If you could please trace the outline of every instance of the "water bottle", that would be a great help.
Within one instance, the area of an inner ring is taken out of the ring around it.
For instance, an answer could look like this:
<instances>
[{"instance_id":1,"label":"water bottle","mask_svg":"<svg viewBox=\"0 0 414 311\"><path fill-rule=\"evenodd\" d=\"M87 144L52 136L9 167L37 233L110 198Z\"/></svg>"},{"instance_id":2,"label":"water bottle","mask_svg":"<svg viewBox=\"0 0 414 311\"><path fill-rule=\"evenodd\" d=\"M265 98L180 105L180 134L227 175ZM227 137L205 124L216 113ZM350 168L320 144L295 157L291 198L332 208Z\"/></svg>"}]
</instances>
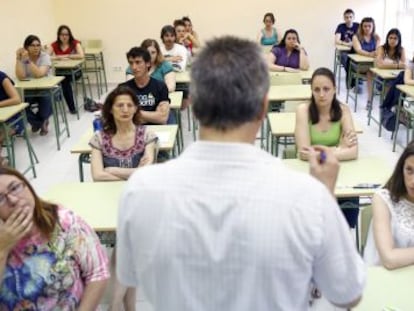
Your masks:
<instances>
[{"instance_id":1,"label":"water bottle","mask_svg":"<svg viewBox=\"0 0 414 311\"><path fill-rule=\"evenodd\" d=\"M100 111L96 111L95 113L94 111L93 129L94 133L99 132L103 130L103 127L101 117L101 113Z\"/></svg>"}]
</instances>

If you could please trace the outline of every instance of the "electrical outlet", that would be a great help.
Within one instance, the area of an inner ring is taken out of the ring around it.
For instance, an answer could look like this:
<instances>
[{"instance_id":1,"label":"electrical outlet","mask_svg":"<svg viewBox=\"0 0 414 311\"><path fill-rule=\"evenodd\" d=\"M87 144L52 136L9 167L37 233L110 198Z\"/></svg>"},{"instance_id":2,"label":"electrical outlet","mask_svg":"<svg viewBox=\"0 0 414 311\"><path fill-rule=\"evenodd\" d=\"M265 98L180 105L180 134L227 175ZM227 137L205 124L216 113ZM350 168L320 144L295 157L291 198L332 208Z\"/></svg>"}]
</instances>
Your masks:
<instances>
[{"instance_id":1,"label":"electrical outlet","mask_svg":"<svg viewBox=\"0 0 414 311\"><path fill-rule=\"evenodd\" d=\"M122 70L122 66L113 66L112 68L114 72L121 72Z\"/></svg>"}]
</instances>

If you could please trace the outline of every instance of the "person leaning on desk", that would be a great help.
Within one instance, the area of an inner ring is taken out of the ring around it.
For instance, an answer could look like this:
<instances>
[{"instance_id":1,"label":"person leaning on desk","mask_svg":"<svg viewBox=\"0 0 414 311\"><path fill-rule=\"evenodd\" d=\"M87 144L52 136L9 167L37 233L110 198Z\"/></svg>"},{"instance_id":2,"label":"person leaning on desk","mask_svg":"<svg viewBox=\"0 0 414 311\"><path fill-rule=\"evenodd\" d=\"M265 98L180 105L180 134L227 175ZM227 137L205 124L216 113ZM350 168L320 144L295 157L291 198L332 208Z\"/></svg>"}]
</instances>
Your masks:
<instances>
[{"instance_id":1,"label":"person leaning on desk","mask_svg":"<svg viewBox=\"0 0 414 311\"><path fill-rule=\"evenodd\" d=\"M78 216L71 211L57 204L47 202L38 197L33 188L23 175L16 171L5 167L0 167L0 310L4 311L21 310L41 310L45 311L60 310L70 310L87 311L96 310L104 292L109 274L108 258L94 231Z\"/></svg>"},{"instance_id":2,"label":"person leaning on desk","mask_svg":"<svg viewBox=\"0 0 414 311\"><path fill-rule=\"evenodd\" d=\"M16 58L15 71L16 77L20 80L45 77L49 75L52 63L49 55L41 50L41 41L36 35L30 35L24 40L23 48L19 48L16 52ZM24 101L28 102L29 106L27 109L27 118L32 127L32 132L38 132L40 129L40 135L47 135L49 122L48 120L52 113L52 105L51 98L47 96L38 96L36 97L30 97L24 98ZM36 114L32 109L32 106L37 102L38 105Z\"/></svg>"},{"instance_id":3,"label":"person leaning on desk","mask_svg":"<svg viewBox=\"0 0 414 311\"><path fill-rule=\"evenodd\" d=\"M383 188L375 193L372 200L372 220L369 231L366 246L364 250L364 259L370 265L382 265L388 269L395 269L414 264L414 142L410 142L405 149L398 160L393 173Z\"/></svg>"},{"instance_id":4,"label":"person leaning on desk","mask_svg":"<svg viewBox=\"0 0 414 311\"><path fill-rule=\"evenodd\" d=\"M282 39L278 45L273 46L272 50L268 53L268 66L270 71L277 71L298 72L301 70L305 70L309 69L309 62L307 54L304 48L300 44L300 40L297 31L293 29L288 29L285 33Z\"/></svg>"},{"instance_id":5,"label":"person leaning on desk","mask_svg":"<svg viewBox=\"0 0 414 311\"><path fill-rule=\"evenodd\" d=\"M311 80L312 97L310 103L306 103L298 106L296 113L295 139L299 158L303 160L308 160L309 156L309 147L316 145L323 145L329 147L333 152L336 158L341 161L348 160L355 160L358 156L358 143L352 119L352 115L348 106L340 102L336 97L335 77L331 70L324 68L319 68L313 72ZM353 208L343 208L342 211L351 229L355 227L358 219L359 207ZM341 205L348 202L359 206L359 198L338 199L338 203Z\"/></svg>"}]
</instances>

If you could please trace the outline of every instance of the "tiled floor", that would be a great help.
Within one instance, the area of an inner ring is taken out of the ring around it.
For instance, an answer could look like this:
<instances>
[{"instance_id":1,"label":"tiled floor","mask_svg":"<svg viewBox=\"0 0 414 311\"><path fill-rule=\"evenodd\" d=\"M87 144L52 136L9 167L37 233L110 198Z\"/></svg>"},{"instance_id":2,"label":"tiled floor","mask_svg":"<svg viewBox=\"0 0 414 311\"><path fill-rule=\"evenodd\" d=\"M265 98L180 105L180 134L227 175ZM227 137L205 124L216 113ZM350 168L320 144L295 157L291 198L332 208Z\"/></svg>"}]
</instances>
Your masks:
<instances>
[{"instance_id":1,"label":"tiled floor","mask_svg":"<svg viewBox=\"0 0 414 311\"><path fill-rule=\"evenodd\" d=\"M70 154L70 149L74 145L87 129L92 127L93 114L91 113L82 111L80 120L76 120L76 116L68 115L70 124L70 137L63 140L61 150L57 151L53 128L52 126L48 136L40 136L37 134L31 134L31 140L40 162L36 167L38 177L34 180L30 174L27 175L40 195L46 191L52 185L67 181L79 181L77 156ZM389 132L383 131L382 137L378 137L378 126L374 124L368 127L366 118L367 112L365 109L366 95L363 94L359 96L358 110L354 115L355 120L360 124L364 132L359 137L360 155L374 155L384 157L384 165L393 165L401 152L401 147L397 147L397 152L393 153L391 143ZM26 150L21 141L17 141L16 151L18 168L22 168L27 163L27 155ZM186 113L183 113L183 129L185 144L188 146L193 141L192 134L187 128ZM314 303L312 310L337 310L322 298ZM138 298L138 310L147 311L152 310L151 306L144 300ZM342 88L339 98L344 100L347 91L343 88L344 83L342 81ZM399 139L401 142L405 142L405 132L400 130ZM90 176L89 167L86 167L85 174L85 180L91 180ZM377 110L378 104L374 104ZM353 110L353 103L351 107Z\"/></svg>"}]
</instances>

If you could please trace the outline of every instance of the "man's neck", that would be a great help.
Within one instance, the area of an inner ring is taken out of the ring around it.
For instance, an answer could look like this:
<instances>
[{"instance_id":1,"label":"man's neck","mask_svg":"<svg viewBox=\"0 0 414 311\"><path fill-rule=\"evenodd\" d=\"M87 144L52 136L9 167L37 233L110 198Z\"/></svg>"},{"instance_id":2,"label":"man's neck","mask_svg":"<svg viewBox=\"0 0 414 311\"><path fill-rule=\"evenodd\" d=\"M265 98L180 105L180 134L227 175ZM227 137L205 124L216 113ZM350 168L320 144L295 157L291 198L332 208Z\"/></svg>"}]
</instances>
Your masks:
<instances>
[{"instance_id":1,"label":"man's neck","mask_svg":"<svg viewBox=\"0 0 414 311\"><path fill-rule=\"evenodd\" d=\"M134 82L135 80L136 85L141 88L146 86L149 82L150 78L149 74L147 74L141 77L135 77Z\"/></svg>"},{"instance_id":2,"label":"man's neck","mask_svg":"<svg viewBox=\"0 0 414 311\"><path fill-rule=\"evenodd\" d=\"M256 138L256 134L260 126L259 122L251 122L238 127L233 129L221 130L209 127L200 126L199 138L203 141L237 143L241 143L254 144Z\"/></svg>"},{"instance_id":3,"label":"man's neck","mask_svg":"<svg viewBox=\"0 0 414 311\"><path fill-rule=\"evenodd\" d=\"M168 51L173 49L175 43L170 44L172 45L166 45L164 44L166 50Z\"/></svg>"}]
</instances>

